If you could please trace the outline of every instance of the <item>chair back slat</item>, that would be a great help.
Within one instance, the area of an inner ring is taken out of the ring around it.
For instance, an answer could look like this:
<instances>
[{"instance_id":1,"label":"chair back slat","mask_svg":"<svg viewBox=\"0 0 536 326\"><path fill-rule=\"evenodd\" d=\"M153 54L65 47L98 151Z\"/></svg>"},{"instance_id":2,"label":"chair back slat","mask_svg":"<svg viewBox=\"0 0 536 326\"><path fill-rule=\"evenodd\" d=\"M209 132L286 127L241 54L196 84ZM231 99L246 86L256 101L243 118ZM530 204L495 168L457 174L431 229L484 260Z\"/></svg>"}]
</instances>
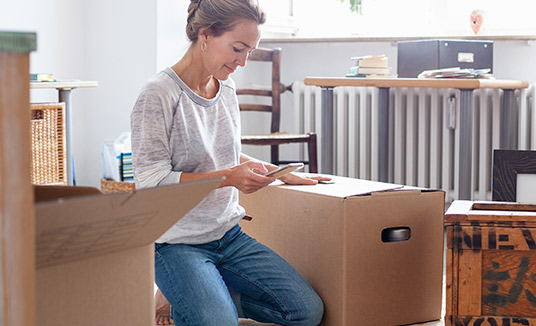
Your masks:
<instances>
[{"instance_id":1,"label":"chair back slat","mask_svg":"<svg viewBox=\"0 0 536 326\"><path fill-rule=\"evenodd\" d=\"M272 107L267 105L247 104L240 104L239 106L241 111L251 111L268 112L272 112Z\"/></svg>"},{"instance_id":2,"label":"chair back slat","mask_svg":"<svg viewBox=\"0 0 536 326\"><path fill-rule=\"evenodd\" d=\"M271 90L253 89L237 89L236 93L238 94L236 95L245 95L264 96L270 97L272 96L272 92Z\"/></svg>"},{"instance_id":3,"label":"chair back slat","mask_svg":"<svg viewBox=\"0 0 536 326\"><path fill-rule=\"evenodd\" d=\"M273 52L274 53L272 49L258 48L257 48L249 55L248 60L255 61L272 61L273 56Z\"/></svg>"},{"instance_id":4,"label":"chair back slat","mask_svg":"<svg viewBox=\"0 0 536 326\"><path fill-rule=\"evenodd\" d=\"M305 143L308 145L309 161L301 161L309 166L309 172L317 173L318 169L317 165L316 140L316 135L312 133L301 135L292 135L280 133L281 97L281 93L292 89L283 85L280 80L281 62L282 53L280 48L269 49L261 48L257 48L250 53L247 61L271 63L271 84L259 87L255 86L237 89L236 93L239 95L239 106L241 111L258 111L271 113L270 135L242 136L242 144L255 145L269 145L271 154L271 162L278 165L286 162L279 159L279 145L294 143ZM256 99L261 97L263 101L259 104ZM271 97L271 105L267 105L269 101L266 97Z\"/></svg>"},{"instance_id":5,"label":"chair back slat","mask_svg":"<svg viewBox=\"0 0 536 326\"><path fill-rule=\"evenodd\" d=\"M272 66L272 80L269 86L269 90L256 88L242 88L237 90L237 95L249 95L256 96L271 97L271 106L264 105L242 104L241 106L241 110L254 111L258 110L259 111L267 112L268 110L272 112L270 127L270 132L279 132L280 127L281 95L280 70L281 54L281 49L279 48L270 49L262 48L257 48L248 56L248 61L259 62L271 62ZM245 103L242 100L241 103Z\"/></svg>"}]
</instances>

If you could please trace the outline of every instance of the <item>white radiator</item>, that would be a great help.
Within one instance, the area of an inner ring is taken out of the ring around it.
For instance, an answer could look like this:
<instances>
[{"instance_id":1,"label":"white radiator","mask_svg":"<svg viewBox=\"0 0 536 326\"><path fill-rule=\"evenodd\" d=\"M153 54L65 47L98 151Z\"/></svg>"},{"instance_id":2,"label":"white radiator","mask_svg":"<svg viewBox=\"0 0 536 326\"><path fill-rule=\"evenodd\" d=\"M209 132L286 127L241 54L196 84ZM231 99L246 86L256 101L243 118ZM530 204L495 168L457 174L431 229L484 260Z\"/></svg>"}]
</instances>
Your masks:
<instances>
[{"instance_id":1,"label":"white radiator","mask_svg":"<svg viewBox=\"0 0 536 326\"><path fill-rule=\"evenodd\" d=\"M446 193L446 201L457 200L458 188L458 162L457 158L459 130L459 91L454 89L436 89L390 88L390 101L389 182L399 184L430 188L443 189ZM378 165L377 110L378 89L369 87L338 87L334 89L335 107L334 166L336 175L372 180L378 180ZM483 89L474 91L473 102L473 184L472 188L474 200L491 200L492 174L492 153L494 148L499 148L499 122L502 103L502 90ZM304 132L313 131L317 133L321 142L321 88L312 86L306 86L296 81L293 85L294 101L295 129ZM517 149L536 149L536 111L534 97L535 88L532 84L528 89L515 92L518 106ZM302 157L306 156L306 149L303 145L300 149Z\"/></svg>"}]
</instances>

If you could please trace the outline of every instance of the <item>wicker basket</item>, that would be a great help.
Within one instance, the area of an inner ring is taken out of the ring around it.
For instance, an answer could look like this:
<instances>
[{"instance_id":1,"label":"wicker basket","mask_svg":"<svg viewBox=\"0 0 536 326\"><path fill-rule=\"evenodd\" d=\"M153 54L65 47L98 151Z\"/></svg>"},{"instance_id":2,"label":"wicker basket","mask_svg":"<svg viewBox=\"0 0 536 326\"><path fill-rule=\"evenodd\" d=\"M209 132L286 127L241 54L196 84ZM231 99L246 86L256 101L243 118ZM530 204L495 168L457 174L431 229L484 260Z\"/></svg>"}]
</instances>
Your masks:
<instances>
[{"instance_id":1,"label":"wicker basket","mask_svg":"<svg viewBox=\"0 0 536 326\"><path fill-rule=\"evenodd\" d=\"M125 182L119 181L109 180L102 178L101 179L101 191L106 194L110 193L127 192L131 192L135 191L135 186L134 182Z\"/></svg>"},{"instance_id":2,"label":"wicker basket","mask_svg":"<svg viewBox=\"0 0 536 326\"><path fill-rule=\"evenodd\" d=\"M65 161L66 157L65 140L64 103L37 103L31 105L31 128L32 184L67 184Z\"/></svg>"}]
</instances>

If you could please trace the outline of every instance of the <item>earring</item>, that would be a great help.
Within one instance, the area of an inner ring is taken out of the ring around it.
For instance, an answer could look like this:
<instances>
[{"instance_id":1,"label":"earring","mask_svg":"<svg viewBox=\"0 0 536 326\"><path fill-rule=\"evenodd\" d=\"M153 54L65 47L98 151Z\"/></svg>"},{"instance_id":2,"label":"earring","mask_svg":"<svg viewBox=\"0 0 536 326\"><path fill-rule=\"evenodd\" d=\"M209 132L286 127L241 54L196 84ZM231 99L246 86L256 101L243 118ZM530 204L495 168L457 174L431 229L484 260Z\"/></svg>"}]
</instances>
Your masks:
<instances>
[{"instance_id":1,"label":"earring","mask_svg":"<svg viewBox=\"0 0 536 326\"><path fill-rule=\"evenodd\" d=\"M205 51L207 46L207 44L206 43L202 43L201 48L202 51Z\"/></svg>"}]
</instances>

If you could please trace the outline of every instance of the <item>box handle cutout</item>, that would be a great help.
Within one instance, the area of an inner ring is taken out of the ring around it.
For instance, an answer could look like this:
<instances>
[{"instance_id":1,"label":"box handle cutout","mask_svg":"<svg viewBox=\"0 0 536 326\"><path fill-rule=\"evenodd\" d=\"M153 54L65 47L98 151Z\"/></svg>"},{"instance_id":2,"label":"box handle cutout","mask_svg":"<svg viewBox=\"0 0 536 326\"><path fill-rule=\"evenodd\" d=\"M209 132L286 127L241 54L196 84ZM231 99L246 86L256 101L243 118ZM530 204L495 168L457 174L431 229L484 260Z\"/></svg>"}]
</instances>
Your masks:
<instances>
[{"instance_id":1,"label":"box handle cutout","mask_svg":"<svg viewBox=\"0 0 536 326\"><path fill-rule=\"evenodd\" d=\"M411 235L411 229L408 227L393 227L391 228L386 228L382 229L381 236L382 242L386 243L389 242L395 242L406 241L410 239Z\"/></svg>"}]
</instances>

